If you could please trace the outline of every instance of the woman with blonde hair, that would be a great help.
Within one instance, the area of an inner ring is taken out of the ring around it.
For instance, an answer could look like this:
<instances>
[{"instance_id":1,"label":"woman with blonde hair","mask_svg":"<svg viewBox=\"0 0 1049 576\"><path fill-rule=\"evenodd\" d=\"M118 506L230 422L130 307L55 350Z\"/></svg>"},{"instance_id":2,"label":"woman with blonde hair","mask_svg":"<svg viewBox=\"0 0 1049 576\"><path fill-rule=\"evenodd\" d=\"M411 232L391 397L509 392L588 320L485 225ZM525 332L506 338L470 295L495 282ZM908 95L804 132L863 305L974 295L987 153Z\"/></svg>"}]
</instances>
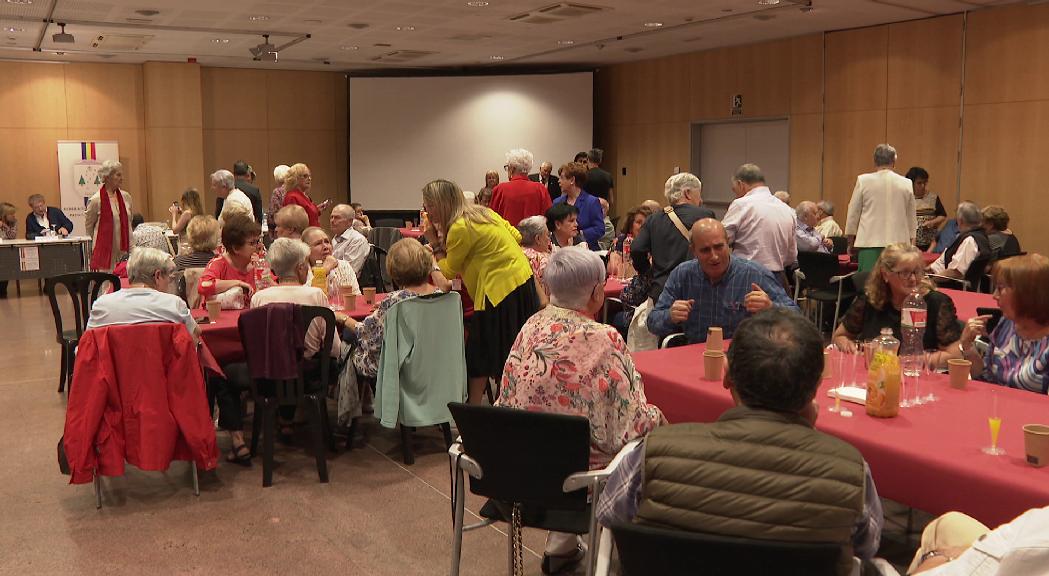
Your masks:
<instances>
[{"instance_id":1,"label":"woman with blonde hair","mask_svg":"<svg viewBox=\"0 0 1049 576\"><path fill-rule=\"evenodd\" d=\"M122 163L112 160L106 160L98 172L98 176L104 181L99 191L89 199L85 214L85 224L88 235L92 237L93 249L89 269L97 271L111 271L130 249L132 204L130 194L119 187L123 184Z\"/></svg>"},{"instance_id":2,"label":"woman with blonde hair","mask_svg":"<svg viewBox=\"0 0 1049 576\"><path fill-rule=\"evenodd\" d=\"M216 256L215 251L219 243L220 226L217 220L209 214L195 216L191 219L186 227L186 233L190 250L182 253L175 257L176 271L182 271L188 268L204 268Z\"/></svg>"},{"instance_id":3,"label":"woman with blonde hair","mask_svg":"<svg viewBox=\"0 0 1049 576\"><path fill-rule=\"evenodd\" d=\"M17 238L17 225L16 208L13 204L6 202L0 202L0 240L12 240ZM0 281L0 299L7 298L7 294L8 280Z\"/></svg>"},{"instance_id":4,"label":"woman with blonde hair","mask_svg":"<svg viewBox=\"0 0 1049 576\"><path fill-rule=\"evenodd\" d=\"M282 206L299 205L306 211L309 222L309 226L316 227L320 226L319 214L329 205L329 199L316 205L310 196L312 185L312 175L308 166L302 163L296 163L289 168L285 176L284 185L287 191Z\"/></svg>"},{"instance_id":5,"label":"woman with blonde hair","mask_svg":"<svg viewBox=\"0 0 1049 576\"><path fill-rule=\"evenodd\" d=\"M470 403L480 403L489 378L499 378L514 341L521 327L540 306L534 283L532 269L520 247L521 233L493 211L485 207L467 204L458 185L450 181L438 179L428 183L422 190L422 201L428 217L424 224L424 231L441 271L446 278L461 276L474 302L474 312L471 321L466 349Z\"/></svg>"},{"instance_id":6,"label":"woman with blonde hair","mask_svg":"<svg viewBox=\"0 0 1049 576\"><path fill-rule=\"evenodd\" d=\"M197 216L203 215L204 211L199 193L195 188L188 188L182 195L179 203L173 203L169 210L171 217L171 222L170 227L175 234L181 235L186 228L191 219Z\"/></svg>"},{"instance_id":7,"label":"woman with blonde hair","mask_svg":"<svg viewBox=\"0 0 1049 576\"><path fill-rule=\"evenodd\" d=\"M841 350L854 351L856 340L870 340L878 336L882 328L891 328L896 338L900 339L901 311L903 302L915 288L926 302L927 314L923 345L924 349L937 351L932 359L937 366L945 366L948 359L959 356L958 342L961 332L955 306L950 297L938 291L925 274L921 252L914 246L908 243L894 243L885 248L870 272L863 293L857 296L834 333L833 338L834 344Z\"/></svg>"}]
</instances>

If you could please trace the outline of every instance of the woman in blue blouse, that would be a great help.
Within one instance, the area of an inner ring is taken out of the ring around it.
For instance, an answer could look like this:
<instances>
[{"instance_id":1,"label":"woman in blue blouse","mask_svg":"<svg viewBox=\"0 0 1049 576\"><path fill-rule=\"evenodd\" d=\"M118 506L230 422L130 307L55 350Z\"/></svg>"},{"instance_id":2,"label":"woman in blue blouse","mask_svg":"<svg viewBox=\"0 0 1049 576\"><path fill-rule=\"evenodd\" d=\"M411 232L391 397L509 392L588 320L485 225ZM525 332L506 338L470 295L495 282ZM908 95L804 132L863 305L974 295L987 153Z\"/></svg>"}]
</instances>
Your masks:
<instances>
[{"instance_id":1,"label":"woman in blue blouse","mask_svg":"<svg viewBox=\"0 0 1049 576\"><path fill-rule=\"evenodd\" d=\"M974 349L973 342L977 335L986 335L986 324L991 316L979 316L968 321L960 340L960 348L965 357L973 362L971 376L995 383L1045 394L1049 391L1049 289L1049 258L1038 254L1031 254L998 261L993 274L996 288L994 294L1004 317L990 335L990 347L985 359Z\"/></svg>"}]
</instances>

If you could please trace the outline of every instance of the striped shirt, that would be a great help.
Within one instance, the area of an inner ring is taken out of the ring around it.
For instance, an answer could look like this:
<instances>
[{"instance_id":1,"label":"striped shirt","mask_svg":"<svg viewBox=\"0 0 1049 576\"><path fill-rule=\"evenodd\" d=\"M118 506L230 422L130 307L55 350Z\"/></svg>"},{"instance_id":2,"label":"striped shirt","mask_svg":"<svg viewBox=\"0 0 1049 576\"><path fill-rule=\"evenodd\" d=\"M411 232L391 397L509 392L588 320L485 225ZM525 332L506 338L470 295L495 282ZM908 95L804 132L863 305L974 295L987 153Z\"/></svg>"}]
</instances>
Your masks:
<instances>
[{"instance_id":1,"label":"striped shirt","mask_svg":"<svg viewBox=\"0 0 1049 576\"><path fill-rule=\"evenodd\" d=\"M991 345L986 358L986 367L984 376L988 381L1008 386L1044 394L1049 390L1049 336L1036 340L1024 340L1016 332L1014 322L1004 317L991 335Z\"/></svg>"}]
</instances>

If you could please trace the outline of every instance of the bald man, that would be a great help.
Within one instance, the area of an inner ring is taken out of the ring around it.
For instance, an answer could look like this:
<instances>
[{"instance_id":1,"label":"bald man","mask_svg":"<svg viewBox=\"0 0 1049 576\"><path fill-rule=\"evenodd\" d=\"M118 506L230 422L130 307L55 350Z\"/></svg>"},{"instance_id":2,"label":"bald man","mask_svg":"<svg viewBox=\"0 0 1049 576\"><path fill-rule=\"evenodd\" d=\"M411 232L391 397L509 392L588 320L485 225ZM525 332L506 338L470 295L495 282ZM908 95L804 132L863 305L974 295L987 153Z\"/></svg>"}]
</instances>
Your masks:
<instances>
[{"instance_id":1,"label":"bald man","mask_svg":"<svg viewBox=\"0 0 1049 576\"><path fill-rule=\"evenodd\" d=\"M370 252L370 244L366 237L352 227L356 216L356 211L352 206L345 204L338 204L331 210L330 221L333 247L332 254L335 259L347 261L351 265L358 277Z\"/></svg>"},{"instance_id":2,"label":"bald man","mask_svg":"<svg viewBox=\"0 0 1049 576\"><path fill-rule=\"evenodd\" d=\"M551 201L555 200L562 195L558 176L552 174L553 165L549 162L545 161L541 163L538 173L529 175L531 181L539 182L546 187L551 198Z\"/></svg>"},{"instance_id":3,"label":"bald man","mask_svg":"<svg viewBox=\"0 0 1049 576\"><path fill-rule=\"evenodd\" d=\"M731 338L736 328L744 319L757 312L776 306L798 311L798 307L787 295L778 279L760 264L732 255L726 231L720 222L710 217L697 221L691 228L691 249L695 259L680 264L672 271L654 308L647 318L647 328L661 338L676 332L684 332L690 344L705 342L709 328L713 326L721 326L725 338Z\"/></svg>"}]
</instances>

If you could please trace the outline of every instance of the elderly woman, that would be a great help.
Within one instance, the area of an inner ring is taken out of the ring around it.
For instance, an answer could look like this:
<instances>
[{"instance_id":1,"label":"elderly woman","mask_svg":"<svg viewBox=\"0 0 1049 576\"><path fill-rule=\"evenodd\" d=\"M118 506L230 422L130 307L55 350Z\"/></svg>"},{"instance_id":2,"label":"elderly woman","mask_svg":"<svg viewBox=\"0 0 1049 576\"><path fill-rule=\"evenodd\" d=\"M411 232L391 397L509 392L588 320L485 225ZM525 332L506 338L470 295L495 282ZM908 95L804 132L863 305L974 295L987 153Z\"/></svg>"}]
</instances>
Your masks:
<instances>
[{"instance_id":1,"label":"elderly woman","mask_svg":"<svg viewBox=\"0 0 1049 576\"><path fill-rule=\"evenodd\" d=\"M544 216L532 216L521 221L517 227L522 236L521 245L532 269L541 307L545 307L548 303L548 292L543 282L543 273L552 249L549 230L546 225L546 220Z\"/></svg>"},{"instance_id":2,"label":"elderly woman","mask_svg":"<svg viewBox=\"0 0 1049 576\"><path fill-rule=\"evenodd\" d=\"M302 232L301 240L310 247L309 261L310 267L305 284L312 285L313 277L313 272L312 268L317 262L321 262L327 274L327 280L329 287L351 286L356 294L361 292L354 269L348 261L336 259L332 254L333 249L331 241L327 233L323 229L316 227L309 227Z\"/></svg>"},{"instance_id":3,"label":"elderly woman","mask_svg":"<svg viewBox=\"0 0 1049 576\"><path fill-rule=\"evenodd\" d=\"M0 202L0 240L13 240L17 238L17 227L16 206L7 202ZM7 299L7 293L8 281L4 280L0 282L0 299Z\"/></svg>"},{"instance_id":4,"label":"elderly woman","mask_svg":"<svg viewBox=\"0 0 1049 576\"><path fill-rule=\"evenodd\" d=\"M467 205L458 184L445 180L434 180L423 187L423 206L429 216L424 223L425 233L443 275L448 279L460 275L474 303L474 313L471 319L466 347L470 403L480 403L489 377L498 378L501 374L506 357L521 326L540 306L531 268L519 245L521 234L491 209L475 205Z\"/></svg>"},{"instance_id":5,"label":"elderly woman","mask_svg":"<svg viewBox=\"0 0 1049 576\"><path fill-rule=\"evenodd\" d=\"M972 344L977 336L987 336L987 323L991 316L979 316L968 321L962 334L959 346L964 357L972 362L972 377L1003 385L1044 394L1049 393L1049 290L1049 258L1039 254L1027 254L999 261L992 272L996 287L994 294L1004 317L989 335L990 345L986 357L982 357Z\"/></svg>"},{"instance_id":6,"label":"elderly woman","mask_svg":"<svg viewBox=\"0 0 1049 576\"><path fill-rule=\"evenodd\" d=\"M475 204L483 207L487 207L491 202L493 195L493 188L485 187L476 193L474 200Z\"/></svg>"},{"instance_id":7,"label":"elderly woman","mask_svg":"<svg viewBox=\"0 0 1049 576\"><path fill-rule=\"evenodd\" d=\"M284 186L284 180L290 167L282 164L275 167L273 171L273 177L277 185L272 191L267 216L268 226L271 230L275 228L274 216L284 205L284 199L286 195L286 190Z\"/></svg>"},{"instance_id":8,"label":"elderly woman","mask_svg":"<svg viewBox=\"0 0 1049 576\"><path fill-rule=\"evenodd\" d=\"M900 339L901 310L903 301L916 288L928 307L923 345L925 350L936 350L931 359L937 366L945 366L947 360L959 355L958 342L961 331L954 304L950 297L936 290L933 284L926 278L920 250L908 243L894 243L885 248L870 273L863 293L857 296L833 335L833 342L839 349L850 351L855 350L855 341L872 339L878 336L882 328L891 327L896 338Z\"/></svg>"},{"instance_id":9,"label":"elderly woman","mask_svg":"<svg viewBox=\"0 0 1049 576\"><path fill-rule=\"evenodd\" d=\"M312 184L312 175L308 166L298 162L289 168L284 181L287 192L284 199L284 206L295 205L301 206L307 213L309 226L320 227L319 214L330 204L328 199L316 205L310 196Z\"/></svg>"},{"instance_id":10,"label":"elderly woman","mask_svg":"<svg viewBox=\"0 0 1049 576\"><path fill-rule=\"evenodd\" d=\"M927 251L935 239L940 226L947 221L947 213L938 196L927 189L929 174L924 168L915 166L909 169L905 177L912 181L917 225L915 236L915 244L921 251Z\"/></svg>"},{"instance_id":11,"label":"elderly woman","mask_svg":"<svg viewBox=\"0 0 1049 576\"><path fill-rule=\"evenodd\" d=\"M309 225L309 220L306 211L301 206L295 205L290 205L282 208L274 215L275 227L273 231L274 238L285 238L300 239L302 233Z\"/></svg>"},{"instance_id":12,"label":"elderly woman","mask_svg":"<svg viewBox=\"0 0 1049 576\"><path fill-rule=\"evenodd\" d=\"M524 149L513 149L506 153L506 169L509 180L496 186L493 190L493 195L490 207L508 222L519 222L526 217L544 214L551 205L551 200L548 192L542 184L529 180L528 176L534 161L532 153Z\"/></svg>"},{"instance_id":13,"label":"elderly woman","mask_svg":"<svg viewBox=\"0 0 1049 576\"><path fill-rule=\"evenodd\" d=\"M85 224L88 235L92 236L93 248L90 265L91 270L110 271L130 248L131 222L132 207L130 194L120 188L123 181L122 165L119 161L106 160L98 172L98 176L104 181L100 190L89 199L85 214Z\"/></svg>"},{"instance_id":14,"label":"elderly woman","mask_svg":"<svg viewBox=\"0 0 1049 576\"><path fill-rule=\"evenodd\" d=\"M140 224L134 228L132 233L131 250L133 253L136 249L148 247L170 255L171 248L163 229L157 226L148 224ZM114 267L113 272L116 275L123 278L127 277L128 260L123 260Z\"/></svg>"},{"instance_id":15,"label":"elderly woman","mask_svg":"<svg viewBox=\"0 0 1049 576\"><path fill-rule=\"evenodd\" d=\"M598 241L604 233L604 215L598 198L591 195L583 189L587 181L588 174L586 166L580 163L569 163L562 166L559 170L559 182L563 193L553 204L567 204L577 209L578 227L583 235L588 246L592 250L598 250Z\"/></svg>"},{"instance_id":16,"label":"elderly woman","mask_svg":"<svg viewBox=\"0 0 1049 576\"><path fill-rule=\"evenodd\" d=\"M1009 213L1000 205L988 205L981 210L984 221L983 228L987 234L994 260L1011 257L1020 254L1022 250L1016 237L1008 227L1010 220Z\"/></svg>"},{"instance_id":17,"label":"elderly woman","mask_svg":"<svg viewBox=\"0 0 1049 576\"><path fill-rule=\"evenodd\" d=\"M220 226L217 220L211 215L200 215L192 218L186 227L190 251L182 253L175 257L175 263L177 271L183 271L188 268L204 268L215 256L215 250L219 243Z\"/></svg>"},{"instance_id":18,"label":"elderly woman","mask_svg":"<svg viewBox=\"0 0 1049 576\"><path fill-rule=\"evenodd\" d=\"M201 297L201 307L204 308L208 299L238 288L244 291L242 296L249 298L256 288L252 257L256 252L261 232L260 226L247 215L235 213L223 224L221 232L221 241L225 250L223 254L214 258L207 264L199 282L198 291Z\"/></svg>"},{"instance_id":19,"label":"elderly woman","mask_svg":"<svg viewBox=\"0 0 1049 576\"><path fill-rule=\"evenodd\" d=\"M619 233L614 242L607 268L609 276L618 277L623 275L625 262L624 257L624 246L627 238L633 239L637 237L645 221L652 211L649 207L642 205L631 209L623 220Z\"/></svg>"},{"instance_id":20,"label":"elderly woman","mask_svg":"<svg viewBox=\"0 0 1049 576\"><path fill-rule=\"evenodd\" d=\"M578 210L572 205L565 203L559 203L552 206L545 214L545 218L553 248L568 247L586 242L579 230L578 221Z\"/></svg>"},{"instance_id":21,"label":"elderly woman","mask_svg":"<svg viewBox=\"0 0 1049 576\"><path fill-rule=\"evenodd\" d=\"M181 194L180 202L172 204L169 208L171 219L170 227L175 234L182 235L191 219L204 214L202 203L199 193L195 188L189 188Z\"/></svg>"},{"instance_id":22,"label":"elderly woman","mask_svg":"<svg viewBox=\"0 0 1049 576\"><path fill-rule=\"evenodd\" d=\"M622 338L612 327L596 322L592 318L604 303L605 268L599 256L588 250L559 250L550 257L545 276L551 299L551 305L532 316L522 328L506 361L500 395L495 405L534 411L583 416L589 419L591 431L590 468L604 467L630 440L643 436L666 420L660 410L647 402L640 377ZM543 563L544 573L553 573L583 558L577 537L569 534L549 533Z\"/></svg>"},{"instance_id":23,"label":"elderly woman","mask_svg":"<svg viewBox=\"0 0 1049 576\"><path fill-rule=\"evenodd\" d=\"M234 175L229 170L221 169L211 174L210 179L212 193L216 195L216 216L221 224L233 213L243 214L254 220L253 211L251 201L245 193L236 188Z\"/></svg>"}]
</instances>

